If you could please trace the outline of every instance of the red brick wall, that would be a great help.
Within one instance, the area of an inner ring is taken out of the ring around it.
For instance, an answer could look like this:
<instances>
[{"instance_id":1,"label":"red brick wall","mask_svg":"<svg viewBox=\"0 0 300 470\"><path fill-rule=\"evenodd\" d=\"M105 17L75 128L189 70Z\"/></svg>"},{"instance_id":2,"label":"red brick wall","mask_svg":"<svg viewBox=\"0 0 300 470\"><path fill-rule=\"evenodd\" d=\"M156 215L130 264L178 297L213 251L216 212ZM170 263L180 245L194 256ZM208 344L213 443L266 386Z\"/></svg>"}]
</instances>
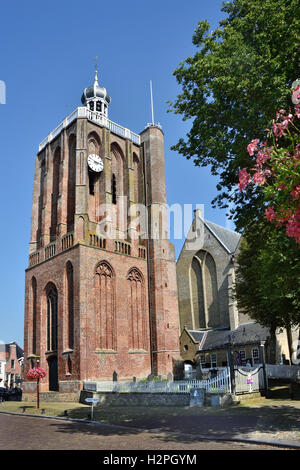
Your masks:
<instances>
[{"instance_id":1,"label":"red brick wall","mask_svg":"<svg viewBox=\"0 0 300 470\"><path fill-rule=\"evenodd\" d=\"M58 344L57 353L59 382L75 383L90 379L111 380L115 372L120 379L130 379L134 376L142 378L151 373L158 375L167 375L173 369L173 358L179 355L179 339L177 293L174 252L171 244L166 240L158 240L154 243L149 242L148 257L140 257L140 246L147 246L144 240L129 239L127 233L119 234L124 253L118 252L119 246L114 239L107 238L105 246L90 246L90 234L96 234L101 216L97 212L98 203L111 203L111 179L113 172L117 172L118 194L127 196L127 207L136 202L143 202L147 197L147 205L165 203L165 189L163 135L159 129L149 129L142 134L146 152L141 152L139 147L83 119L78 119L38 155L35 175L30 253L38 252L26 272L25 315L25 371L31 366L30 356L35 353L40 359L40 366L47 370L47 376L42 382L42 390L49 390L49 373L48 360L52 353L47 350L47 287L52 283L56 287L58 296ZM90 194L89 179L86 160L91 148L100 154L104 162L104 171L96 181L94 195ZM70 349L69 321L74 322L74 346ZM67 272L67 263L73 268L73 289L70 288ZM63 236L71 231L72 241L68 247ZM32 282L36 283L35 306ZM69 315L72 302L73 320ZM123 242L131 243L128 249ZM150 227L155 223L150 217ZM51 240L55 246L47 246ZM73 302L69 300L73 291Z\"/></svg>"}]
</instances>

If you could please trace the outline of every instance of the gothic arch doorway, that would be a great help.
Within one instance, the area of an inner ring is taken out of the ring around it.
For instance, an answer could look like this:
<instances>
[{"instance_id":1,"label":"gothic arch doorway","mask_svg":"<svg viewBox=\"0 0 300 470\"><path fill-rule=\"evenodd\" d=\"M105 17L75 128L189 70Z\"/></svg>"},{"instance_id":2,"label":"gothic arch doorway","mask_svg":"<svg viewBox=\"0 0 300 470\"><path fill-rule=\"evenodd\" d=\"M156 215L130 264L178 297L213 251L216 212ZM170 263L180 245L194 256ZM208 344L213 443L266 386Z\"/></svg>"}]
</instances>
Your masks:
<instances>
[{"instance_id":1,"label":"gothic arch doorway","mask_svg":"<svg viewBox=\"0 0 300 470\"><path fill-rule=\"evenodd\" d=\"M57 357L58 356L54 355L48 358L49 380L49 391L57 391L59 390L58 379L58 364Z\"/></svg>"},{"instance_id":2,"label":"gothic arch doorway","mask_svg":"<svg viewBox=\"0 0 300 470\"><path fill-rule=\"evenodd\" d=\"M57 358L58 338L58 293L56 287L53 283L49 283L46 288L47 310L47 347L48 355L47 362L48 360L49 378L49 391L58 391L58 362Z\"/></svg>"}]
</instances>

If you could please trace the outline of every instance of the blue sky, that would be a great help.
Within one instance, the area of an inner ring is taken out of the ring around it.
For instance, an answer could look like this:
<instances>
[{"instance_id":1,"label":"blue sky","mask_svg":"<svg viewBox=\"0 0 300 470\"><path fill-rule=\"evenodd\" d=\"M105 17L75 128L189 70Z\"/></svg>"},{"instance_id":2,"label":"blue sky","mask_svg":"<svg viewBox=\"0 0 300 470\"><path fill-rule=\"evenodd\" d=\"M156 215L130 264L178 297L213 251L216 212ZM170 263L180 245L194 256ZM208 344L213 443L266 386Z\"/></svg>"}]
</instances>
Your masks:
<instances>
[{"instance_id":1,"label":"blue sky","mask_svg":"<svg viewBox=\"0 0 300 470\"><path fill-rule=\"evenodd\" d=\"M211 208L210 202L216 194L216 179L210 175L209 168L198 168L170 149L189 129L188 123L184 123L179 116L167 112L168 106L166 101L175 99L180 90L172 73L181 61L194 54L196 50L192 43L192 35L199 21L207 18L213 30L223 16L220 0L164 0L140 1L134 0L106 2L102 1L28 1L5 2L1 7L1 20L0 37L1 43L0 80L6 83L6 104L0 104L0 151L2 175L1 187L2 215L1 245L2 249L1 268L0 340L7 342L15 340L23 346L24 272L28 262L28 244L29 240L34 162L39 143L68 115L79 105L83 89L93 83L94 57L98 56L100 84L106 87L112 99L109 111L110 119L139 133L151 119L149 80L153 82L155 120L161 123L165 136L167 198L169 204L205 204L205 218L221 225L226 225L225 211ZM174 240L177 257L184 240Z\"/></svg>"}]
</instances>

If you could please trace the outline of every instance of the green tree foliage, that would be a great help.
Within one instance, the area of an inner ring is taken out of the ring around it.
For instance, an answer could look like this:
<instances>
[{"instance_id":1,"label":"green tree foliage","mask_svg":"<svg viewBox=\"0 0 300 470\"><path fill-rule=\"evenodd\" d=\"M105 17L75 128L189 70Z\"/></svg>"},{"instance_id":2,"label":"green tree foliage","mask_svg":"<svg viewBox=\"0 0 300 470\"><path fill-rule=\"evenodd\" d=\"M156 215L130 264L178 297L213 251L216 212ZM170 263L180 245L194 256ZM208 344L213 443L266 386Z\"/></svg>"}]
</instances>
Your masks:
<instances>
[{"instance_id":1,"label":"green tree foliage","mask_svg":"<svg viewBox=\"0 0 300 470\"><path fill-rule=\"evenodd\" d=\"M300 324L300 253L295 240L287 237L283 229L275 230L264 217L261 221L252 223L245 231L241 242L237 268L236 296L239 308L261 324L271 328L282 327L288 328Z\"/></svg>"},{"instance_id":2,"label":"green tree foliage","mask_svg":"<svg viewBox=\"0 0 300 470\"><path fill-rule=\"evenodd\" d=\"M211 31L208 21L200 21L193 37L193 42L197 49L195 56L186 58L173 73L182 88L182 92L174 103L170 103L170 111L181 114L184 120L191 120L191 128L185 140L181 138L172 148L188 159L193 159L195 166L211 166L212 173L219 176L218 193L213 203L226 208L231 200L236 206L234 218L238 229L244 228L249 220L258 217L264 210L262 191L256 188L240 193L236 187L239 168L250 167L251 158L247 152L247 146L253 138L264 139L265 130L279 108L288 109L290 104L290 89L293 82L299 75L300 51L298 38L300 26L299 4L298 0L235 0L224 4L222 9L227 15L216 30Z\"/></svg>"}]
</instances>

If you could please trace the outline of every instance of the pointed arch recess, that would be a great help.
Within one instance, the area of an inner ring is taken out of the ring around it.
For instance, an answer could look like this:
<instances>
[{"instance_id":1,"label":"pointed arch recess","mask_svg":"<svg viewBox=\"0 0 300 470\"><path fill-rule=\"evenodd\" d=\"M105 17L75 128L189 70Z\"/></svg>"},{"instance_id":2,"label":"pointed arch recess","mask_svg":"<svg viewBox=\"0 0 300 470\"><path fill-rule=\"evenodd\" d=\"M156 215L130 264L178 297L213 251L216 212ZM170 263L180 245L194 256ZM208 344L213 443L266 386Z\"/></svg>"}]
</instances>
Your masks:
<instances>
[{"instance_id":1,"label":"pointed arch recess","mask_svg":"<svg viewBox=\"0 0 300 470\"><path fill-rule=\"evenodd\" d=\"M147 350L146 333L146 319L145 298L144 279L142 273L137 268L133 267L128 273L127 278L127 289L129 332L129 348L132 350Z\"/></svg>"},{"instance_id":2,"label":"pointed arch recess","mask_svg":"<svg viewBox=\"0 0 300 470\"><path fill-rule=\"evenodd\" d=\"M69 261L67 261L65 269L65 329L65 333L66 349L74 349L74 271L72 263Z\"/></svg>"},{"instance_id":3,"label":"pointed arch recess","mask_svg":"<svg viewBox=\"0 0 300 470\"><path fill-rule=\"evenodd\" d=\"M114 272L109 263L105 261L101 261L97 266L95 272L95 286L96 294L95 298L96 306L96 325L98 348L102 350L116 350L117 346L116 339L116 325L115 302L115 279Z\"/></svg>"},{"instance_id":4,"label":"pointed arch recess","mask_svg":"<svg viewBox=\"0 0 300 470\"><path fill-rule=\"evenodd\" d=\"M57 352L58 343L58 292L56 286L51 282L49 282L45 289L47 308L47 351Z\"/></svg>"},{"instance_id":5,"label":"pointed arch recess","mask_svg":"<svg viewBox=\"0 0 300 470\"><path fill-rule=\"evenodd\" d=\"M190 272L191 298L191 304L193 315L193 320L194 328L215 328L220 326L219 295L218 290L216 266L214 259L210 253L201 249L200 251L195 254L192 260Z\"/></svg>"}]
</instances>

